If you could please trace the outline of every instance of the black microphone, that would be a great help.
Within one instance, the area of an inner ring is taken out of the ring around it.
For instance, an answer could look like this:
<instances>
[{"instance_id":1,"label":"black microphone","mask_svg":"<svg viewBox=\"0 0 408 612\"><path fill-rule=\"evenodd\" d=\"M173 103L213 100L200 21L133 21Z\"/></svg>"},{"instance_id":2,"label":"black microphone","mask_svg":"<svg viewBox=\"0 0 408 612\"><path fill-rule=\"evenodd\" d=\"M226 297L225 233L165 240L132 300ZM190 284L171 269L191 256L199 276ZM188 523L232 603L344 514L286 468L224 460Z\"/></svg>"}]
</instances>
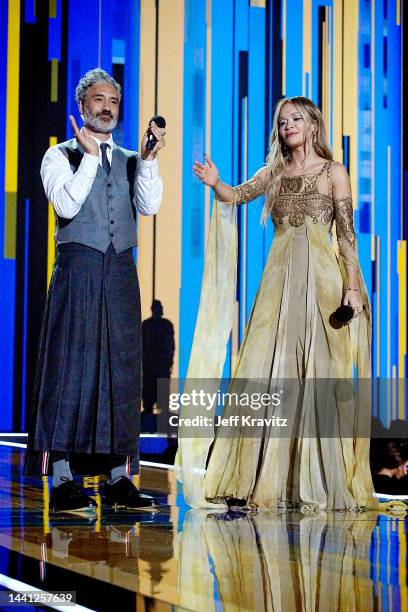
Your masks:
<instances>
[{"instance_id":1,"label":"black microphone","mask_svg":"<svg viewBox=\"0 0 408 612\"><path fill-rule=\"evenodd\" d=\"M159 128L164 128L166 127L166 123L165 119L161 116L155 116L151 118L149 122L149 127L151 124L153 120ZM152 151L154 148L157 142L157 140L153 133L150 132L150 133L147 140L146 147L147 150Z\"/></svg>"},{"instance_id":2,"label":"black microphone","mask_svg":"<svg viewBox=\"0 0 408 612\"><path fill-rule=\"evenodd\" d=\"M335 329L339 329L346 324L350 322L353 318L354 314L354 310L351 306L347 305L341 305L336 311L331 314L329 318L329 322L331 326ZM366 308L363 306L363 310Z\"/></svg>"},{"instance_id":3,"label":"black microphone","mask_svg":"<svg viewBox=\"0 0 408 612\"><path fill-rule=\"evenodd\" d=\"M354 315L354 311L352 307L348 305L341 305L334 313L336 318L339 322L346 323L350 321L353 317Z\"/></svg>"}]
</instances>

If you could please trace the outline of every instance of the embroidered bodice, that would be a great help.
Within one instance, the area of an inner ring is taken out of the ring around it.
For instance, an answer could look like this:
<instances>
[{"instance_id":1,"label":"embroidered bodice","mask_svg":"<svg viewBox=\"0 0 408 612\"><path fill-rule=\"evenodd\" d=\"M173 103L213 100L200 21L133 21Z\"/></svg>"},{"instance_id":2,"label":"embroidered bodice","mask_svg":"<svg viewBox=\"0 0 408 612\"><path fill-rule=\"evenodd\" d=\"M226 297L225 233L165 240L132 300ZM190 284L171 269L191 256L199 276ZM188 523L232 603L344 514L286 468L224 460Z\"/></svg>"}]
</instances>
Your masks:
<instances>
[{"instance_id":1,"label":"embroidered bodice","mask_svg":"<svg viewBox=\"0 0 408 612\"><path fill-rule=\"evenodd\" d=\"M333 200L331 196L320 193L318 189L318 183L321 175L329 164L327 161L318 174L286 177L284 175L281 180L281 187L280 192L274 203L272 213L272 217L275 227L279 224L282 224L285 217L288 217L288 221L290 225L297 227L303 224L305 220L305 215L311 217L314 223L330 224L334 217L334 211ZM328 171L328 181L330 181L329 175Z\"/></svg>"},{"instance_id":2,"label":"embroidered bodice","mask_svg":"<svg viewBox=\"0 0 408 612\"><path fill-rule=\"evenodd\" d=\"M276 198L272 210L272 218L275 228L283 224L286 219L290 226L298 227L304 223L306 216L310 217L314 223L321 223L330 227L334 219L336 223L336 230L340 253L344 255L348 263L357 259L356 240L353 221L353 206L351 196L337 199L333 198L331 182L331 161L326 161L318 173L309 175L291 176L282 176L280 192ZM258 173L248 181L234 188L236 204L248 202L265 193L265 184L262 175ZM327 175L328 194L321 193L318 188L319 180L325 170Z\"/></svg>"}]
</instances>

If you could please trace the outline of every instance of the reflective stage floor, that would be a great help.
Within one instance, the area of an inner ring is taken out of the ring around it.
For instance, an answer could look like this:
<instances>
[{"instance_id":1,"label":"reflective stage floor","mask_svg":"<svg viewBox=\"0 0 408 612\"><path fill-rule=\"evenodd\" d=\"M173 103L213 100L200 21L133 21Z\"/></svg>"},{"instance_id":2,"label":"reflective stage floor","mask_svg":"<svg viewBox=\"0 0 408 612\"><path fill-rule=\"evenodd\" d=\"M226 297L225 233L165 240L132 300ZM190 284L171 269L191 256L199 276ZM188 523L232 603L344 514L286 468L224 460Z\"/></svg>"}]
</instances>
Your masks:
<instances>
[{"instance_id":1,"label":"reflective stage floor","mask_svg":"<svg viewBox=\"0 0 408 612\"><path fill-rule=\"evenodd\" d=\"M20 581L22 590L75 591L77 604L84 609L117 611L222 610L351 612L377 610L408 611L407 570L407 518L403 512L327 513L305 515L295 512L262 512L250 515L189 509L183 502L181 491L177 489L173 470L143 465L138 484L143 490L154 495L162 504L158 512L100 512L95 519L72 515L51 516L46 509L50 482L22 477L23 448L0 446L0 589L16 588L12 579ZM87 490L98 499L98 479L84 479ZM61 607L68 611L74 607Z\"/></svg>"}]
</instances>

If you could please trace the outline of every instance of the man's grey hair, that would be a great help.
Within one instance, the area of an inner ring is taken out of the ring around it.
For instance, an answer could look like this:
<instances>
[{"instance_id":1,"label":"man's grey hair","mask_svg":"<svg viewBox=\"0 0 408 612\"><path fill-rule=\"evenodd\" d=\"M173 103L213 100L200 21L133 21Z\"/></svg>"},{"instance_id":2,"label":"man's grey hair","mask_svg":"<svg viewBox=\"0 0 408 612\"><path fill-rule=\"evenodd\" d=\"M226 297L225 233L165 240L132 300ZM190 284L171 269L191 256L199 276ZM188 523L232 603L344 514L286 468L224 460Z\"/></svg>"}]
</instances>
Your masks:
<instances>
[{"instance_id":1,"label":"man's grey hair","mask_svg":"<svg viewBox=\"0 0 408 612\"><path fill-rule=\"evenodd\" d=\"M120 100L121 96L121 87L119 83L111 76L104 70L100 68L95 68L88 71L79 81L75 91L76 99L78 103L85 98L88 88L96 83L101 81L105 81L112 85L116 88Z\"/></svg>"}]
</instances>

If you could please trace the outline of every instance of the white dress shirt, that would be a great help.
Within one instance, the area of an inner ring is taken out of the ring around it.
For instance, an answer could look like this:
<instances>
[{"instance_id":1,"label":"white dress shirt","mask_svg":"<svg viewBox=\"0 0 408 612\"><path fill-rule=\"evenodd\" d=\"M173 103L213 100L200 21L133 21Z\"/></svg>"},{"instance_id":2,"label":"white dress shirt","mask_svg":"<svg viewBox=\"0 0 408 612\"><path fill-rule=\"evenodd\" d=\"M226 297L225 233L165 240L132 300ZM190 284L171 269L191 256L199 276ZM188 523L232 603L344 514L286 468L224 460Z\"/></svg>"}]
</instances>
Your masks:
<instances>
[{"instance_id":1,"label":"white dress shirt","mask_svg":"<svg viewBox=\"0 0 408 612\"><path fill-rule=\"evenodd\" d=\"M52 204L57 215L63 218L71 219L79 212L91 189L98 169L98 164L102 164L102 156L99 148L99 157L85 153L77 170L74 174L68 159L57 146L52 146L46 152L41 165L41 176L47 198ZM157 213L160 207L163 193L163 187L162 180L159 174L157 158L151 161L143 160L137 152L137 161L133 204L142 215L153 215ZM107 150L107 156L110 163L112 162L112 150L114 145L112 135L106 142L109 146ZM92 136L99 146L103 142Z\"/></svg>"}]
</instances>

